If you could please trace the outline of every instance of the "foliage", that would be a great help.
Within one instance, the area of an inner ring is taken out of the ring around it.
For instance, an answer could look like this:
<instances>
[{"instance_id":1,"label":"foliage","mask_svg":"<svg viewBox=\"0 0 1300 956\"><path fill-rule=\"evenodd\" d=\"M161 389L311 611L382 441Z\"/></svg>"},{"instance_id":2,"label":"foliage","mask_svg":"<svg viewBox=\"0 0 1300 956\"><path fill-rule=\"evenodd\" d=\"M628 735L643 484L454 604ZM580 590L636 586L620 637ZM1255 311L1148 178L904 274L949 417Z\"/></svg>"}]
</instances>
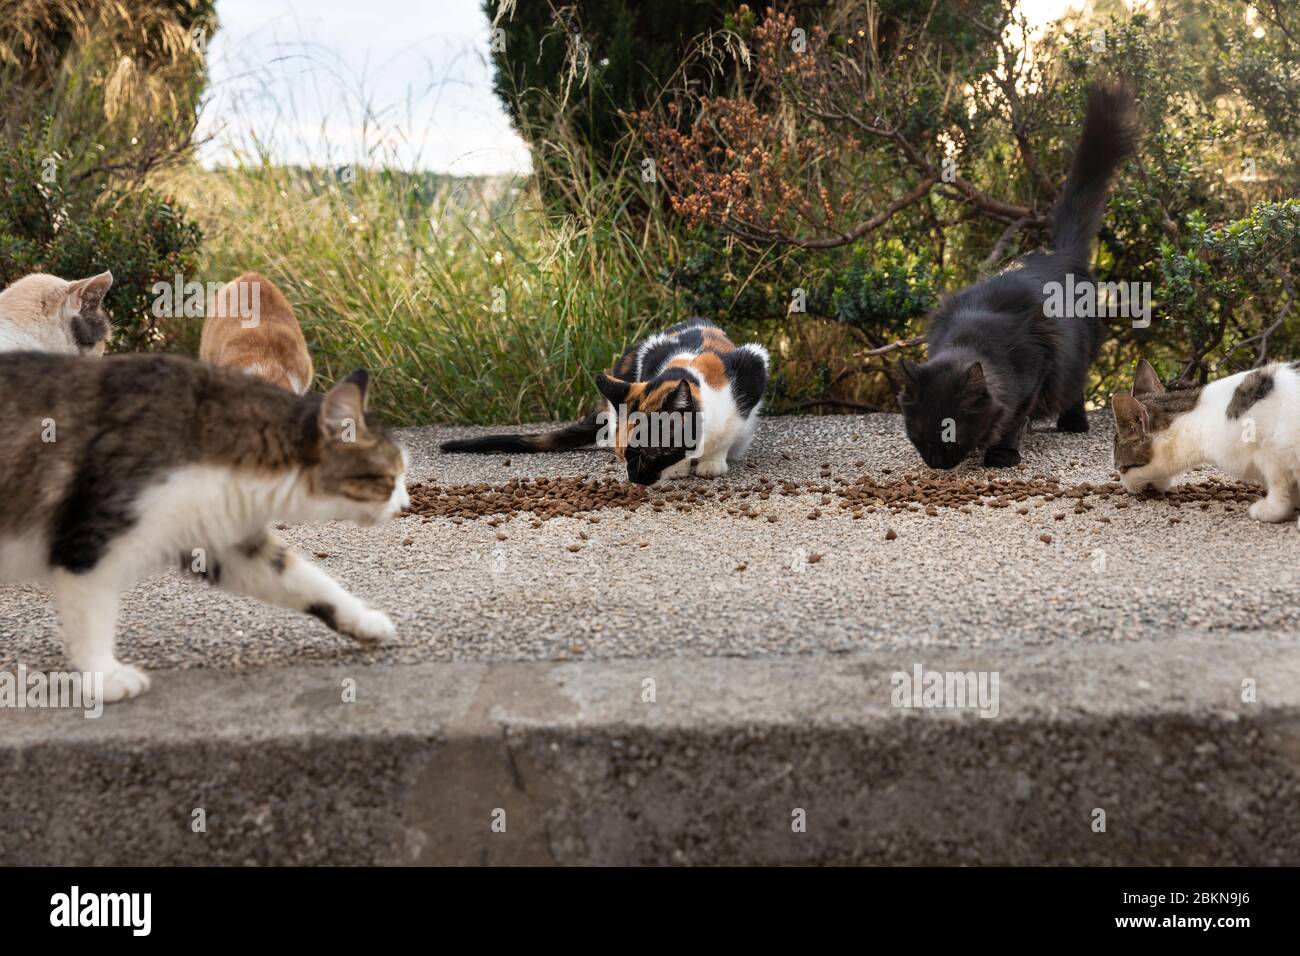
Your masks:
<instances>
[{"instance_id":1,"label":"foliage","mask_svg":"<svg viewBox=\"0 0 1300 956\"><path fill-rule=\"evenodd\" d=\"M522 4L507 0L483 0L485 11L501 34L493 50L496 92L518 130L533 148L535 163L545 171L540 180L548 195L570 201L573 196L558 188L574 176L572 161L575 157L596 176L607 176L624 165L619 148L628 131L622 115L656 103L665 85L677 79L697 84L710 75L701 65L683 63L694 38L717 28L734 6L732 0L658 0L653 4L632 0L534 0ZM551 135L562 125L576 146L567 156L554 154L549 147ZM825 4L820 0L802 4L812 9Z\"/></svg>"},{"instance_id":2,"label":"foliage","mask_svg":"<svg viewBox=\"0 0 1300 956\"><path fill-rule=\"evenodd\" d=\"M0 133L12 140L21 130L40 130L46 155L58 158L59 175L70 192L96 192L112 181L137 185L151 172L186 157L191 150L197 110L205 79L203 51L216 25L212 0L135 0L128 5L110 0L0 0L0 96L7 106L0 116Z\"/></svg>"},{"instance_id":3,"label":"foliage","mask_svg":"<svg viewBox=\"0 0 1300 956\"><path fill-rule=\"evenodd\" d=\"M1182 337L1191 353L1179 377L1184 381L1206 381L1211 370L1205 356L1229 342L1220 364L1234 370L1295 356L1300 340L1300 330L1285 324L1295 304L1295 281L1292 265L1300 260L1300 199L1277 203L1260 203L1249 217L1212 229L1199 213L1188 217L1186 245L1181 248L1166 242L1160 266L1162 281L1155 294L1168 314L1186 317L1187 327Z\"/></svg>"},{"instance_id":4,"label":"foliage","mask_svg":"<svg viewBox=\"0 0 1300 956\"><path fill-rule=\"evenodd\" d=\"M172 283L174 275L192 273L201 236L196 226L188 222L173 201L150 190L126 190L103 194L93 203L77 203L57 178L45 181L40 134L25 132L15 143L0 142L0 182L4 188L0 209L0 288L31 272L42 271L68 278L83 278L111 268L115 281L107 299L108 311L115 316L113 347L121 351L160 346L166 338L156 326L150 308L155 297L152 291L155 282Z\"/></svg>"},{"instance_id":5,"label":"foliage","mask_svg":"<svg viewBox=\"0 0 1300 956\"><path fill-rule=\"evenodd\" d=\"M591 410L594 371L610 366L627 342L646 331L648 322L674 322L674 313L657 308L661 293L643 246L657 244L628 219L625 200L616 192L583 197L582 212L569 216L546 215L536 191L523 181L494 179L437 183L425 175L394 170L303 170L256 161L211 172L191 168L173 177L170 185L198 212L207 239L201 273L210 281L227 281L245 269L263 272L285 292L299 315L322 381L333 381L360 365L378 374L371 403L392 424L450 421L482 424L572 418ZM176 333L189 343L197 340L197 321Z\"/></svg>"},{"instance_id":6,"label":"foliage","mask_svg":"<svg viewBox=\"0 0 1300 956\"><path fill-rule=\"evenodd\" d=\"M698 287L716 295L722 276L746 276L745 293L730 304L747 322L766 323L776 349L800 319L786 312L792 289L849 288L853 280L869 280L861 296L809 296L809 320L842 323L872 347L921 331L917 321L940 288L960 285L1050 242L1050 213L1077 137L1084 88L1096 79L1120 77L1138 93L1145 135L1140 155L1121 174L1101 236L1097 267L1101 281L1146 282L1155 290L1155 317L1150 329L1116 321L1093 386L1098 400L1123 384L1137 354L1147 354L1186 383L1265 357L1259 342L1268 340L1272 355L1287 342L1297 259L1277 255L1292 220L1277 202L1300 192L1296 56L1300 11L1282 1L1250 8L1225 0L1164 0L1142 13L1104 1L1035 35L1013 7L997 1L945 3L876 1L837 4L812 21L770 8L760 13L743 6L723 24L732 35L700 44L736 50L736 61L719 69L744 76L728 88L677 86L634 118L637 131L657 165L672 210L714 246L714 275L680 268L672 274L689 300ZM805 394L887 401L889 368L877 362L860 367L887 376L847 397L848 378L809 375ZM879 297L873 264L888 263L893 299ZM765 305L755 300L765 287L774 291ZM839 393L818 392L831 380Z\"/></svg>"},{"instance_id":7,"label":"foliage","mask_svg":"<svg viewBox=\"0 0 1300 956\"><path fill-rule=\"evenodd\" d=\"M201 235L172 200L148 187L152 174L189 157L205 73L201 49L216 26L211 0L137 0L129 5L107 0L0 0L0 135L0 283L8 283L33 270L77 279L111 268L115 279L105 304L115 319L114 348L133 349L166 344L149 311L154 283L192 269Z\"/></svg>"},{"instance_id":8,"label":"foliage","mask_svg":"<svg viewBox=\"0 0 1300 956\"><path fill-rule=\"evenodd\" d=\"M1100 236L1095 268L1102 282L1147 282L1154 291L1151 327L1114 320L1091 387L1094 401L1127 385L1137 355L1149 356L1168 379L1190 383L1298 352L1295 294L1300 184L1300 9L1286 0L1156 0L1133 11L1120 0L1096 0L1038 34L1003 0L824 0L755 9L722 0L552 2L490 6L506 45L496 52L497 88L533 149L536 178L525 181L445 180L379 160L345 178L329 168L277 168L264 153L212 172L186 165L205 70L192 39L216 28L209 0L0 3L0 282L37 267L79 276L112 267L120 345L194 348L198 325L177 319L155 329L146 318L151 285L178 273L217 282L256 268L281 285L299 310L323 378L366 364L380 373L379 408L396 422L498 422L570 417L590 406L590 378L637 335L695 313L720 321L737 339L760 338L775 356L769 410L890 406L894 359L913 344L938 296L1050 243L1050 214L1076 141L1085 87L1099 78L1121 77L1137 91L1144 133L1140 154L1121 171Z\"/></svg>"}]
</instances>

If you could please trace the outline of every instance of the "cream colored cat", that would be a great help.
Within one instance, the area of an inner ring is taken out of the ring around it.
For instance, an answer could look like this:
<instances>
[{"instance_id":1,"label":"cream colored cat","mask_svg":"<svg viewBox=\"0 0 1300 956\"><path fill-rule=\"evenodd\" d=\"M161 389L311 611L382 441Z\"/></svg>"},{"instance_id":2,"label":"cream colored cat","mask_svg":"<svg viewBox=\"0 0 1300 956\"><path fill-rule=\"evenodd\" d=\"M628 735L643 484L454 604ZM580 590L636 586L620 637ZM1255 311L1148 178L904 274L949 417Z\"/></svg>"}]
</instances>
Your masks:
<instances>
[{"instance_id":1,"label":"cream colored cat","mask_svg":"<svg viewBox=\"0 0 1300 956\"><path fill-rule=\"evenodd\" d=\"M112 273L107 271L93 277L72 281L41 273L24 276L0 292L0 351L32 350L58 353L102 355L111 337L111 324L101 305L113 281Z\"/></svg>"}]
</instances>

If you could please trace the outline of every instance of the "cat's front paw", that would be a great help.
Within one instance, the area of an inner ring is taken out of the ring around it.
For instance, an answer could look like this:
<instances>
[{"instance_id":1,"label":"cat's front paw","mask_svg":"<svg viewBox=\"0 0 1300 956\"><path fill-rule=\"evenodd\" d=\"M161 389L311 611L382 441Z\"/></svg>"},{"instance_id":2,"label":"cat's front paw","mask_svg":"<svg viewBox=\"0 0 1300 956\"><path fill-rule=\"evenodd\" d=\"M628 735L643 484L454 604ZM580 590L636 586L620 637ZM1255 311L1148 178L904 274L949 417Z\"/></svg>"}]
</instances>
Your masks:
<instances>
[{"instance_id":1,"label":"cat's front paw","mask_svg":"<svg viewBox=\"0 0 1300 956\"><path fill-rule=\"evenodd\" d=\"M1085 413L1073 409L1059 415L1056 425L1058 431L1069 433L1087 433L1090 427Z\"/></svg>"},{"instance_id":2,"label":"cat's front paw","mask_svg":"<svg viewBox=\"0 0 1300 956\"><path fill-rule=\"evenodd\" d=\"M1005 446L996 446L988 448L982 461L985 467L1008 467L1016 465L1022 461L1018 449Z\"/></svg>"},{"instance_id":3,"label":"cat's front paw","mask_svg":"<svg viewBox=\"0 0 1300 956\"><path fill-rule=\"evenodd\" d=\"M136 697L148 690L151 684L151 680L146 672L133 666L119 663L103 673L103 684L101 698L104 703L113 703Z\"/></svg>"},{"instance_id":4,"label":"cat's front paw","mask_svg":"<svg viewBox=\"0 0 1300 956\"><path fill-rule=\"evenodd\" d=\"M1258 521L1272 523L1282 522L1289 519L1294 509L1289 501L1279 502L1266 497L1255 502L1248 508L1248 513L1251 518Z\"/></svg>"},{"instance_id":5,"label":"cat's front paw","mask_svg":"<svg viewBox=\"0 0 1300 956\"><path fill-rule=\"evenodd\" d=\"M363 644L379 644L390 640L396 636L396 629L390 618L383 612L368 608L363 608L354 615L340 619L338 629L342 633Z\"/></svg>"},{"instance_id":6,"label":"cat's front paw","mask_svg":"<svg viewBox=\"0 0 1300 956\"><path fill-rule=\"evenodd\" d=\"M725 476L728 472L728 464L724 457L716 460L700 460L695 464L694 474L698 477L708 478Z\"/></svg>"}]
</instances>

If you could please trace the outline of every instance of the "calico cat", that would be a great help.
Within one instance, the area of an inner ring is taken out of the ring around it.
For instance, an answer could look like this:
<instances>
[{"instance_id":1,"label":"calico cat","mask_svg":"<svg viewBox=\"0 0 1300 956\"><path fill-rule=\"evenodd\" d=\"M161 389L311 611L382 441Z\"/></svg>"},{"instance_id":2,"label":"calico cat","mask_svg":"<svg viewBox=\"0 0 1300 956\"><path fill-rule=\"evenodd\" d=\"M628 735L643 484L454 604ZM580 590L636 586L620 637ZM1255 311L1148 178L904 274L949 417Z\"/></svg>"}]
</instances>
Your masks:
<instances>
[{"instance_id":1,"label":"calico cat","mask_svg":"<svg viewBox=\"0 0 1300 956\"><path fill-rule=\"evenodd\" d=\"M1049 318L1044 307L1054 284L1073 286L1094 282L1090 272L1091 250L1106 204L1111 179L1121 164L1135 152L1138 137L1132 95L1119 86L1091 86L1082 135L1053 216L1054 251L1029 253L1014 267L949 296L929 322L928 360L923 366L904 360L901 365L906 381L900 399L908 437L930 468L953 469L976 448L983 449L985 466L1002 467L1018 464L1021 435L1031 419L1055 415L1058 431L1087 432L1084 397L1086 375L1101 346L1105 325L1100 317Z\"/></svg>"},{"instance_id":2,"label":"calico cat","mask_svg":"<svg viewBox=\"0 0 1300 956\"><path fill-rule=\"evenodd\" d=\"M104 702L136 696L150 686L146 673L116 660L114 642L119 594L144 574L180 558L184 568L225 589L313 615L335 630L363 643L392 637L394 627L386 615L368 607L266 530L270 521L349 520L367 525L389 519L409 503L405 482L405 452L364 414L368 375L359 369L322 396L303 397L235 371L215 368L176 356L127 354L97 360L29 352L0 355L0 508L0 580L40 580L50 585L61 616L66 653L77 670L102 673Z\"/></svg>"},{"instance_id":3,"label":"calico cat","mask_svg":"<svg viewBox=\"0 0 1300 956\"><path fill-rule=\"evenodd\" d=\"M1132 395L1114 395L1111 401L1115 419L1114 462L1126 490L1135 494L1150 486L1165 492L1178 474L1206 462L1242 480L1265 483L1268 495L1250 506L1249 517L1264 522L1288 521L1300 504L1300 362L1274 364L1216 380L1200 388L1166 391L1152 368L1144 359L1137 367Z\"/></svg>"},{"instance_id":4,"label":"calico cat","mask_svg":"<svg viewBox=\"0 0 1300 956\"><path fill-rule=\"evenodd\" d=\"M24 276L0 292L0 351L32 350L61 353L103 355L111 335L111 323L101 306L113 282L113 275L107 271L93 277L72 281L41 273Z\"/></svg>"},{"instance_id":5,"label":"calico cat","mask_svg":"<svg viewBox=\"0 0 1300 956\"><path fill-rule=\"evenodd\" d=\"M628 480L642 485L689 475L712 477L723 475L743 456L754 436L767 379L769 355L761 345L751 343L736 347L715 324L700 318L685 321L629 347L609 372L596 376L596 385L608 405L578 422L552 432L528 435L498 435L442 443L442 451L487 451L532 452L566 450L593 444L612 444L619 459L626 464Z\"/></svg>"},{"instance_id":6,"label":"calico cat","mask_svg":"<svg viewBox=\"0 0 1300 956\"><path fill-rule=\"evenodd\" d=\"M298 321L286 297L270 280L257 273L245 273L224 286L210 299L201 334L199 358L214 365L230 367L264 379L300 395L305 394L312 382L314 371L309 351Z\"/></svg>"}]
</instances>

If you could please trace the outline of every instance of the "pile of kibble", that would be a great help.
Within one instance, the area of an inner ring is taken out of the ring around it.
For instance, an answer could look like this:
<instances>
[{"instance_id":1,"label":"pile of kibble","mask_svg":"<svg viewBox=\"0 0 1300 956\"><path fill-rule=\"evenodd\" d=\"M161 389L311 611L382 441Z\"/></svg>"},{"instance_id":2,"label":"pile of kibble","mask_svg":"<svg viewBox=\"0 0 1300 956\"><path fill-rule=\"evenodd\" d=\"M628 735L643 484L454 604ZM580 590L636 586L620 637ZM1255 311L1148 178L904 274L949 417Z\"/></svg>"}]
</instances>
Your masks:
<instances>
[{"instance_id":1,"label":"pile of kibble","mask_svg":"<svg viewBox=\"0 0 1300 956\"><path fill-rule=\"evenodd\" d=\"M1034 500L1045 502L1058 501L1080 514L1093 510L1098 499L1116 498L1115 508L1127 508L1133 497L1116 480L1097 484L1086 482L1063 488L1056 479L1039 476L1028 479L964 480L909 475L898 481L879 481L865 476L840 488L840 507L856 512L887 508L892 511L923 511L932 516L942 507L969 513L974 506L998 509L1016 507L1020 513L1028 513L1024 503ZM1177 508L1187 504L1197 504L1207 510L1212 502L1231 503L1252 502L1259 497L1261 490L1238 482L1225 482L1211 478L1201 483L1180 486L1167 493L1147 492L1137 498L1156 500Z\"/></svg>"},{"instance_id":2,"label":"pile of kibble","mask_svg":"<svg viewBox=\"0 0 1300 956\"><path fill-rule=\"evenodd\" d=\"M608 479L594 479L586 477L532 478L513 478L501 486L485 483L457 485L415 484L408 490L411 498L410 513L426 518L448 517L455 523L482 518L528 515L539 521L614 508L633 511L652 504L652 496L640 486Z\"/></svg>"},{"instance_id":3,"label":"pile of kibble","mask_svg":"<svg viewBox=\"0 0 1300 956\"><path fill-rule=\"evenodd\" d=\"M1061 486L1057 480L1040 474L1028 479L963 479L907 474L900 478L861 476L855 479L830 478L830 467L824 464L817 482L761 478L742 485L704 480L685 481L648 489L617 480L582 477L514 478L503 484L413 485L409 513L425 520L448 518L455 524L482 518L494 527L510 517L527 516L535 526L554 517L591 516L606 509L668 511L688 514L706 504L722 507L729 516L778 521L776 514L762 514L760 503L774 496L819 496L807 518L821 518L822 508L836 505L856 518L879 510L919 512L936 517L942 508L970 514L973 508L1013 508L1025 515L1030 503L1061 502L1079 515L1093 510L1099 500L1116 498L1115 509L1127 508L1133 499L1117 481ZM1258 487L1211 478L1181 486L1166 494L1150 493L1143 496L1177 508L1187 505L1208 509L1213 503L1251 503L1263 492Z\"/></svg>"}]
</instances>

